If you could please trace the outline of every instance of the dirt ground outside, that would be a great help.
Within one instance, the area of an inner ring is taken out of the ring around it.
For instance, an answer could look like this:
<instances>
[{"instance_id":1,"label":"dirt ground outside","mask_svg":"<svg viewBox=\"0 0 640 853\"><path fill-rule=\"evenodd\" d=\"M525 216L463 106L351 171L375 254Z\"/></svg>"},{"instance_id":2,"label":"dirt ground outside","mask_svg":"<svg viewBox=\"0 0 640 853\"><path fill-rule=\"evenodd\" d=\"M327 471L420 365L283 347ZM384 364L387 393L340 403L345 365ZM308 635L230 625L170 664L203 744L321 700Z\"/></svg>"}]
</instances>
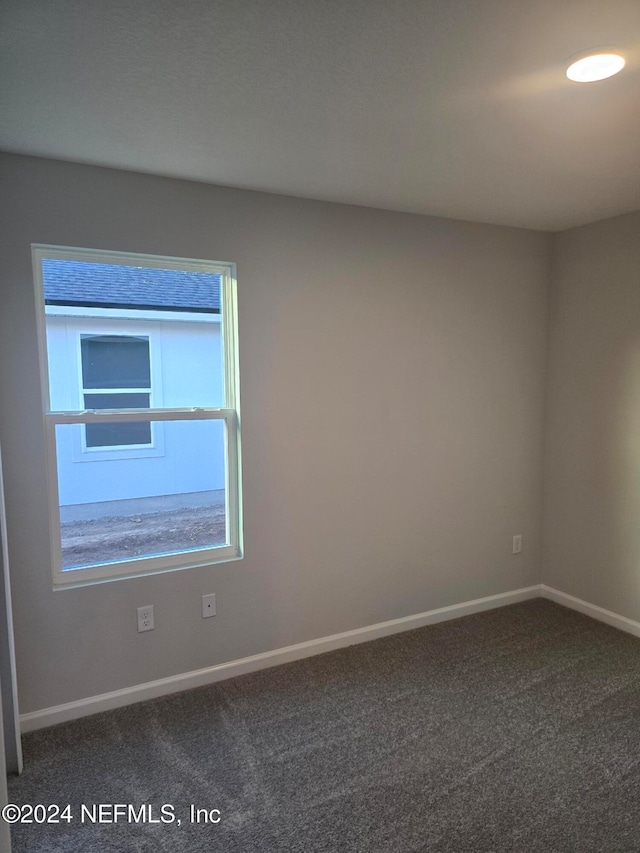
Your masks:
<instances>
[{"instance_id":1,"label":"dirt ground outside","mask_svg":"<svg viewBox=\"0 0 640 853\"><path fill-rule=\"evenodd\" d=\"M104 562L221 545L226 543L226 522L224 505L216 505L154 512L137 515L107 517L95 519L68 522L61 524L63 568L76 568Z\"/></svg>"}]
</instances>

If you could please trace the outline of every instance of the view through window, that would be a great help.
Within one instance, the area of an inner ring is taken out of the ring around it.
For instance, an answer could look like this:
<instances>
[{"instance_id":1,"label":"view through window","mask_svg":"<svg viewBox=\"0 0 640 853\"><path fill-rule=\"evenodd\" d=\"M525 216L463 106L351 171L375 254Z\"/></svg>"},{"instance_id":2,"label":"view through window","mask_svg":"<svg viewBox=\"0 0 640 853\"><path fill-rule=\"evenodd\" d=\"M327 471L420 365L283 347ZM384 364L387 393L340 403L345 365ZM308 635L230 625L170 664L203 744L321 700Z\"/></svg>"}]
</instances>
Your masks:
<instances>
[{"instance_id":1,"label":"view through window","mask_svg":"<svg viewBox=\"0 0 640 853\"><path fill-rule=\"evenodd\" d=\"M34 248L36 283L41 304L45 421L48 437L53 538L54 583L67 584L148 573L231 559L241 556L240 465L234 265L229 264L40 246Z\"/></svg>"}]
</instances>

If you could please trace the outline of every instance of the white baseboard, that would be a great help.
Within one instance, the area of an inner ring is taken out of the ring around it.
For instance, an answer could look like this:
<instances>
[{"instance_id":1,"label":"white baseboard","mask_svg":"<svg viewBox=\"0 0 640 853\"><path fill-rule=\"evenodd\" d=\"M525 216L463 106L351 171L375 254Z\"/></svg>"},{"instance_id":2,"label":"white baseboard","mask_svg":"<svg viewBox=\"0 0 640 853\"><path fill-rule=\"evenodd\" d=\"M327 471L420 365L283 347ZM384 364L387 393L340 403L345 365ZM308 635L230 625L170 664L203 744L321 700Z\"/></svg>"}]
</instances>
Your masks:
<instances>
[{"instance_id":1,"label":"white baseboard","mask_svg":"<svg viewBox=\"0 0 640 853\"><path fill-rule=\"evenodd\" d=\"M523 601L541 596L541 585L528 587L440 608L313 640L213 666L60 705L20 715L21 729L23 733L176 692L206 685L222 680L289 662L416 628Z\"/></svg>"},{"instance_id":2,"label":"white baseboard","mask_svg":"<svg viewBox=\"0 0 640 853\"><path fill-rule=\"evenodd\" d=\"M540 584L540 593L543 597L570 608L631 634L640 637L640 622L628 618L543 584Z\"/></svg>"}]
</instances>

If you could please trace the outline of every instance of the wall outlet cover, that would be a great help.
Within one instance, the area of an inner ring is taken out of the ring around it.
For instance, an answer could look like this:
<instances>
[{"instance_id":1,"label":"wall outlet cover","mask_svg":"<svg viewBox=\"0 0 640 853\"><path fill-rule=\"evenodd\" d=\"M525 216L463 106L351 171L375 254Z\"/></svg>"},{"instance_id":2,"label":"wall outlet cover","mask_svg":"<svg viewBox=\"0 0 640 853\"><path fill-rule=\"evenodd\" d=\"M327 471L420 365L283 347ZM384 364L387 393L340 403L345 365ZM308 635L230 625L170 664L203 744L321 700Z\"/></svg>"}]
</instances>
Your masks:
<instances>
[{"instance_id":1,"label":"wall outlet cover","mask_svg":"<svg viewBox=\"0 0 640 853\"><path fill-rule=\"evenodd\" d=\"M138 632L142 632L154 630L154 609L153 605L147 605L137 608L137 620Z\"/></svg>"}]
</instances>

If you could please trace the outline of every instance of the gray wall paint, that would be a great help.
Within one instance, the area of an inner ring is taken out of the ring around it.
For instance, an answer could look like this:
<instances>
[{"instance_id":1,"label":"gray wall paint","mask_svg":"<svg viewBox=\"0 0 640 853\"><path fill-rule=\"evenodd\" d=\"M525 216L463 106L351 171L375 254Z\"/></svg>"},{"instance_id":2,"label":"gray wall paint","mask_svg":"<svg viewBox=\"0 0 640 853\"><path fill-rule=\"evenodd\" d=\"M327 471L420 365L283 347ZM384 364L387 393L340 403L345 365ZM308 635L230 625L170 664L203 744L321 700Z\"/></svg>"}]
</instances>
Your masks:
<instances>
[{"instance_id":1,"label":"gray wall paint","mask_svg":"<svg viewBox=\"0 0 640 853\"><path fill-rule=\"evenodd\" d=\"M27 712L334 633L536 583L540 580L542 461L550 234L309 201L38 159L3 155L3 248L0 254L0 430L3 438L21 711ZM235 261L238 267L246 559L233 563L52 593L50 578L44 464L30 243L36 242ZM156 609L156 631L137 635L134 607L152 602ZM201 620L200 596L216 591L219 616ZM524 534L523 555L511 556L511 536Z\"/></svg>"},{"instance_id":2,"label":"gray wall paint","mask_svg":"<svg viewBox=\"0 0 640 853\"><path fill-rule=\"evenodd\" d=\"M555 235L549 367L545 494L543 581L551 586L638 621L640 615L640 213L633 213Z\"/></svg>"}]
</instances>

